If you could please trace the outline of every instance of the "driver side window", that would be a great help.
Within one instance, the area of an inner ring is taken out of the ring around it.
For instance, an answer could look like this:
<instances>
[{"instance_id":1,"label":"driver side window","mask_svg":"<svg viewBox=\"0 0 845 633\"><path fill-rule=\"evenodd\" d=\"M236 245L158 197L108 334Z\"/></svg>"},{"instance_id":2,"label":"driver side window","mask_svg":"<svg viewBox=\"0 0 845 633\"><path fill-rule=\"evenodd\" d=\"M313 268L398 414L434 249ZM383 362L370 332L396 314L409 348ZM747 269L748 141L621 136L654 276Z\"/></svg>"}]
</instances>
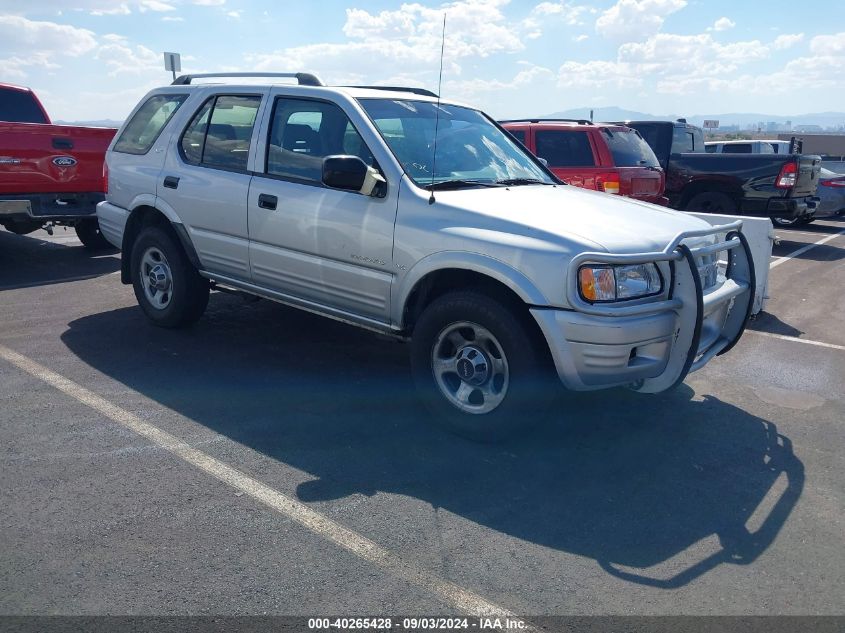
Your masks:
<instances>
[{"instance_id":1,"label":"driver side window","mask_svg":"<svg viewBox=\"0 0 845 633\"><path fill-rule=\"evenodd\" d=\"M269 135L266 168L266 174L307 182L322 183L322 158L332 155L355 155L371 166L376 165L373 156L363 140L344 112L335 104L320 101L280 97L276 99Z\"/></svg>"}]
</instances>

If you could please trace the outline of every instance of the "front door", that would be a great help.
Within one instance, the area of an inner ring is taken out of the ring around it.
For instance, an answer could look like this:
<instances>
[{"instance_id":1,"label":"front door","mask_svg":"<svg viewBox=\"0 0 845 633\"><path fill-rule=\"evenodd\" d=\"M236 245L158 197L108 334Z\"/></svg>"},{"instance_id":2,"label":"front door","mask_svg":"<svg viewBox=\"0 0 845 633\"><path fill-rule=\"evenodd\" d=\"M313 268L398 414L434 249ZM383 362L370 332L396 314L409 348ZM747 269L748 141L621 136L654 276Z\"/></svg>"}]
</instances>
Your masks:
<instances>
[{"instance_id":1,"label":"front door","mask_svg":"<svg viewBox=\"0 0 845 633\"><path fill-rule=\"evenodd\" d=\"M337 104L320 100L280 96L275 98L268 128L266 160L263 166L258 162L249 192L248 211L252 277L255 284L317 306L381 322L388 322L391 283L393 278L393 232L397 206L398 186L388 186L381 197L366 196L359 193L328 188L322 184L322 158L331 155L356 155L378 170L376 161L353 124Z\"/></svg>"}]
</instances>

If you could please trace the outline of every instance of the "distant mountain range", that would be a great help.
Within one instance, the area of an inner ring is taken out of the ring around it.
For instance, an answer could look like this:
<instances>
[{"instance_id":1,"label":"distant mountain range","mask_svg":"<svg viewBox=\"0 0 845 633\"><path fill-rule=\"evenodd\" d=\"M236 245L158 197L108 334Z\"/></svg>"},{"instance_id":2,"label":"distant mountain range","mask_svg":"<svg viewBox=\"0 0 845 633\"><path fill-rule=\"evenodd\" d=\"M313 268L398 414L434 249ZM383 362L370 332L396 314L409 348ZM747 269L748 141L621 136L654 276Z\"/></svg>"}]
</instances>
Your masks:
<instances>
[{"instance_id":1,"label":"distant mountain range","mask_svg":"<svg viewBox=\"0 0 845 633\"><path fill-rule=\"evenodd\" d=\"M737 125L743 127L763 123L774 122L778 124L784 124L789 120L793 126L800 125L818 125L824 128L829 127L839 127L845 125L845 112L828 112L814 113L786 116L757 113L733 113L711 114L673 114L657 115L629 110L613 106L592 108L595 121L646 120L674 120L680 117L686 118L689 123L701 126L704 120L718 120L721 126ZM544 115L547 118L565 118L590 119L590 107L576 108Z\"/></svg>"}]
</instances>

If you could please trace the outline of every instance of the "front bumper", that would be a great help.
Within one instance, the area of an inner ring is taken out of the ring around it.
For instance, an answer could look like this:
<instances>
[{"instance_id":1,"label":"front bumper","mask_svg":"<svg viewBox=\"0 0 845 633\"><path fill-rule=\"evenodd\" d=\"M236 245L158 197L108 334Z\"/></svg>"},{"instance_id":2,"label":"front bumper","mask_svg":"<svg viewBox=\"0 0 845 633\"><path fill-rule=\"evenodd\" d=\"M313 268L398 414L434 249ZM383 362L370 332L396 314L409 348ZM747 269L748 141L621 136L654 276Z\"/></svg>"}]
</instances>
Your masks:
<instances>
[{"instance_id":1,"label":"front bumper","mask_svg":"<svg viewBox=\"0 0 845 633\"><path fill-rule=\"evenodd\" d=\"M601 253L584 253L573 260L566 293L573 310L533 308L531 312L545 336L560 379L568 389L589 390L627 384L643 392L661 392L680 383L689 372L700 368L716 355L728 351L742 335L753 306L755 282L753 262L747 242L740 232L739 222L678 235L663 252L620 255ZM577 294L577 269L584 263L629 264L668 261L671 275L666 296L659 300L632 305L588 304ZM702 290L697 261L717 254L727 259L724 280ZM725 242L691 249L680 243L688 238L721 233L727 233Z\"/></svg>"}]
</instances>

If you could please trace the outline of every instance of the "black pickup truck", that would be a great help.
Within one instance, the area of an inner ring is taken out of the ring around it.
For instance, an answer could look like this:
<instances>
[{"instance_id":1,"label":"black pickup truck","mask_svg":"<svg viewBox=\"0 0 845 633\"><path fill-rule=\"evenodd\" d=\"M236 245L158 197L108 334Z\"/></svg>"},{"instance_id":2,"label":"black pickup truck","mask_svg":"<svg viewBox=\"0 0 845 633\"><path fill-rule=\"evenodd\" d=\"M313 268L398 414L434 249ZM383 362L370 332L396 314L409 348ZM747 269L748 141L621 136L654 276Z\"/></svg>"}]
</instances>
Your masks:
<instances>
[{"instance_id":1,"label":"black pickup truck","mask_svg":"<svg viewBox=\"0 0 845 633\"><path fill-rule=\"evenodd\" d=\"M636 129L653 149L666 174L666 194L672 208L716 213L769 216L776 225L794 225L810 220L818 200L814 197L821 167L820 156L797 154L706 154L702 130L681 120L675 121L626 121L622 124Z\"/></svg>"}]
</instances>

